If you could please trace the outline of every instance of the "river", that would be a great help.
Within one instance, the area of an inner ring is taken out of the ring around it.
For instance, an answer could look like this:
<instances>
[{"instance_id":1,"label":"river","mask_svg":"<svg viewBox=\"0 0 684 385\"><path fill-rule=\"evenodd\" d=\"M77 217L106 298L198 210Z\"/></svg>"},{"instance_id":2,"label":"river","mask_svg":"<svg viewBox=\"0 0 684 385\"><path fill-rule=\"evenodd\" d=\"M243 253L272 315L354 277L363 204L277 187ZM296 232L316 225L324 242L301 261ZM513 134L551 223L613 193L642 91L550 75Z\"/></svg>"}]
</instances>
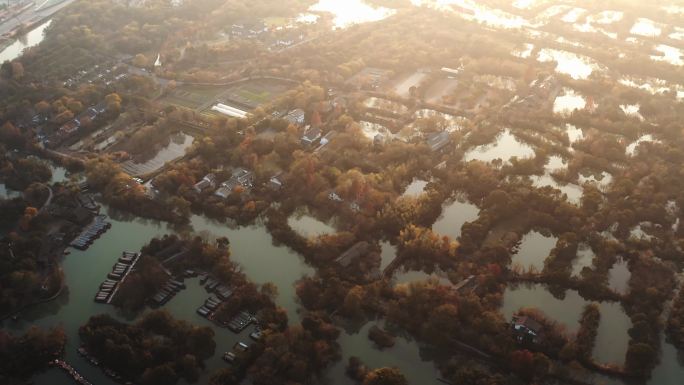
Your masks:
<instances>
[{"instance_id":1,"label":"river","mask_svg":"<svg viewBox=\"0 0 684 385\"><path fill-rule=\"evenodd\" d=\"M38 45L44 38L44 31L48 28L52 21L53 20L48 20L29 32L25 35L19 38L0 52L0 63L7 61L11 61L19 57L25 49Z\"/></svg>"}]
</instances>

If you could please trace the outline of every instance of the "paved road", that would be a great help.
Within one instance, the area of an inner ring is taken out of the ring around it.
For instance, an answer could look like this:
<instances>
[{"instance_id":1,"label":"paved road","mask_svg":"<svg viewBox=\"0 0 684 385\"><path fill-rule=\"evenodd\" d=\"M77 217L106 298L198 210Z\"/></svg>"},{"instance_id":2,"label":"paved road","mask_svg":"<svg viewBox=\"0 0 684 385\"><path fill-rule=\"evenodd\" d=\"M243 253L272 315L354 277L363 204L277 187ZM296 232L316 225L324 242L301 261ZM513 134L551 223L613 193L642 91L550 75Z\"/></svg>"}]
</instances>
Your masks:
<instances>
[{"instance_id":1,"label":"paved road","mask_svg":"<svg viewBox=\"0 0 684 385\"><path fill-rule=\"evenodd\" d=\"M47 8L41 6L41 4L45 3L45 0L39 0L35 2L36 6L30 8L20 14L5 21L0 24L0 36L11 31L18 26L24 24L38 21L48 17L72 3L75 0L65 0L61 3Z\"/></svg>"}]
</instances>

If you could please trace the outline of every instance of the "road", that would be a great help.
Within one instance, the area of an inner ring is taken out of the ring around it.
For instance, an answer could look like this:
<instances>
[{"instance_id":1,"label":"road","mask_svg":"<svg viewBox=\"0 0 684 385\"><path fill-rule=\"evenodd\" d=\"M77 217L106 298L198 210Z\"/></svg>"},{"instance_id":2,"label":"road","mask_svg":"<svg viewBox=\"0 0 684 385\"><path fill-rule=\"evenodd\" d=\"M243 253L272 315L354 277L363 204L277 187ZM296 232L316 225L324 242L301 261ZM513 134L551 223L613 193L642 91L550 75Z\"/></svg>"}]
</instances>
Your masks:
<instances>
[{"instance_id":1,"label":"road","mask_svg":"<svg viewBox=\"0 0 684 385\"><path fill-rule=\"evenodd\" d=\"M13 30L19 26L29 23L35 23L52 15L65 7L75 0L66 0L56 5L45 8L40 5L45 3L45 0L36 0L36 6L30 8L16 16L4 21L0 26L0 36Z\"/></svg>"}]
</instances>

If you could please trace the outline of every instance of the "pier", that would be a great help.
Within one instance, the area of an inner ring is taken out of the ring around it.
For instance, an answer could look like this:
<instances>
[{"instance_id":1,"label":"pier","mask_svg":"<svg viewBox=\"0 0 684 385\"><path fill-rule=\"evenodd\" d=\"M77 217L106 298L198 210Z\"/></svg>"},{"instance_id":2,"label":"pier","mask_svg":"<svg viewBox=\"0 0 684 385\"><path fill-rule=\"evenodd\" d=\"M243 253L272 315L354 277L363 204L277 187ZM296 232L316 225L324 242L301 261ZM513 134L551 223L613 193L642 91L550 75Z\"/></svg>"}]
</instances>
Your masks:
<instances>
[{"instance_id":1,"label":"pier","mask_svg":"<svg viewBox=\"0 0 684 385\"><path fill-rule=\"evenodd\" d=\"M92 383L86 379L73 367L65 361L57 359L53 361L52 360L51 364L62 369L68 373L72 377L76 383L83 385L92 385Z\"/></svg>"}]
</instances>

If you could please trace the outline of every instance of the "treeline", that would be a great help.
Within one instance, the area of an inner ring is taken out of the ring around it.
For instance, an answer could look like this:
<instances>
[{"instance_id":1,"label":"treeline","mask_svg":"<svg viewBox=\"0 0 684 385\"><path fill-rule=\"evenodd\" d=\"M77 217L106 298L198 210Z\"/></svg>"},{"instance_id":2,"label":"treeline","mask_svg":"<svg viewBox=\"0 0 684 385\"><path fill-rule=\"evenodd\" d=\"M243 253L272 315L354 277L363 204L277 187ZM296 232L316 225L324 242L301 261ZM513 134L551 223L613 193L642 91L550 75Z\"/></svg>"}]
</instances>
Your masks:
<instances>
[{"instance_id":1,"label":"treeline","mask_svg":"<svg viewBox=\"0 0 684 385\"><path fill-rule=\"evenodd\" d=\"M43 330L36 327L31 327L22 335L12 335L5 331L0 331L0 381L4 384L20 384L28 382L30 377L48 368L50 361L63 357L66 340L66 336L62 328Z\"/></svg>"},{"instance_id":2,"label":"treeline","mask_svg":"<svg viewBox=\"0 0 684 385\"><path fill-rule=\"evenodd\" d=\"M181 378L191 382L196 382L200 375L206 359L214 355L216 344L214 340L214 332L211 328L194 326L184 321L175 320L165 311L157 310L146 314L133 324L122 323L107 315L97 315L92 317L79 330L79 335L87 351L100 361L101 365L116 372L128 381L149 385L176 384Z\"/></svg>"}]
</instances>

